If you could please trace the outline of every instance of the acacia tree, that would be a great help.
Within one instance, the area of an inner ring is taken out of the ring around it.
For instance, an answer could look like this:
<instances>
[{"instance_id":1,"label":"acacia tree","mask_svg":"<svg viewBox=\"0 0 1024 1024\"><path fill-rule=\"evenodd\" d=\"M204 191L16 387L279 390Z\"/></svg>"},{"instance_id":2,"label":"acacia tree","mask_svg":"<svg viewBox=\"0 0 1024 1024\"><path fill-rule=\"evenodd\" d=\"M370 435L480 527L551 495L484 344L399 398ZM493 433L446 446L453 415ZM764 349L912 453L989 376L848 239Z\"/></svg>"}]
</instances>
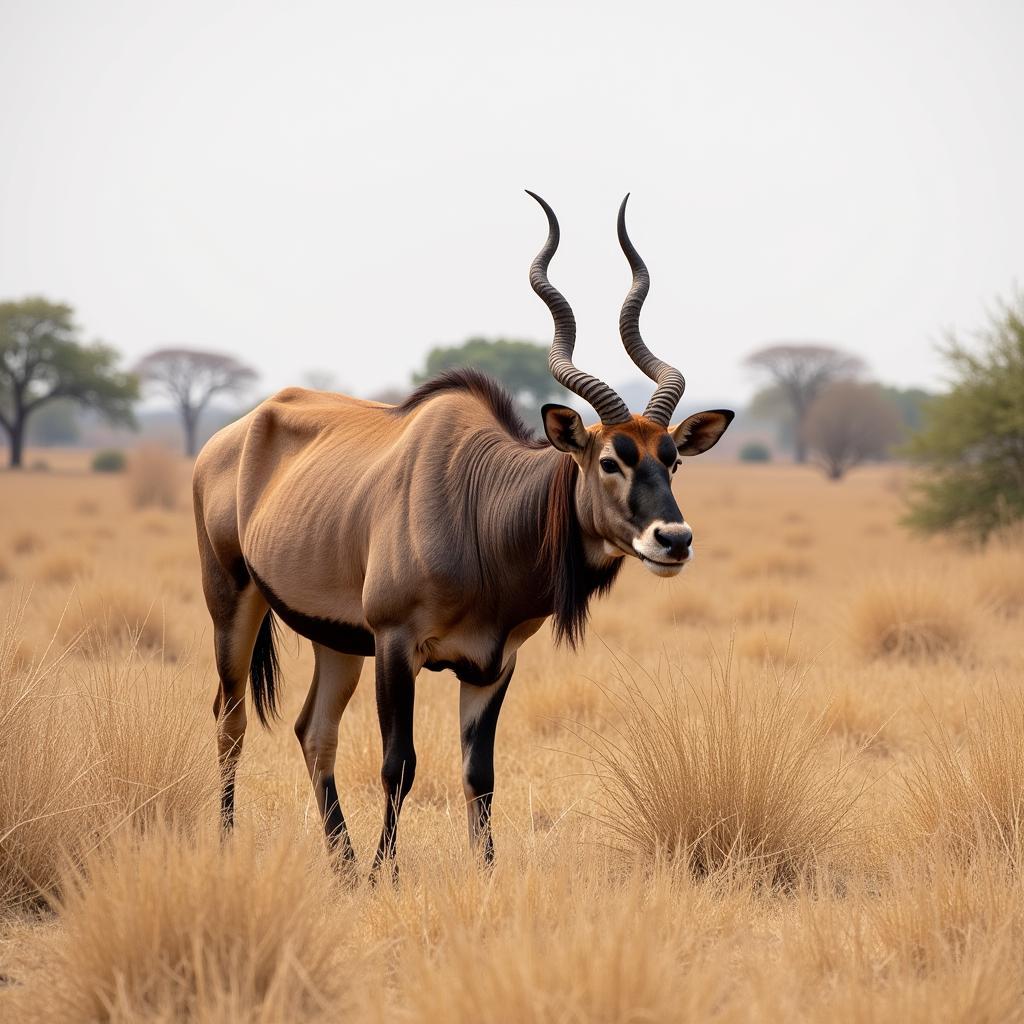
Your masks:
<instances>
[{"instance_id":1,"label":"acacia tree","mask_svg":"<svg viewBox=\"0 0 1024 1024\"><path fill-rule=\"evenodd\" d=\"M745 361L746 365L769 376L792 415L794 430L794 456L797 463L807 462L807 446L804 434L807 413L814 401L826 385L838 379L854 377L864 369L863 360L830 345L789 343L767 346L749 355Z\"/></svg>"},{"instance_id":2,"label":"acacia tree","mask_svg":"<svg viewBox=\"0 0 1024 1024\"><path fill-rule=\"evenodd\" d=\"M144 357L137 365L136 372L142 380L171 397L181 415L184 429L185 451L189 457L197 453L197 433L199 418L213 397L219 394L239 394L259 377L255 370L229 355L185 348L168 348L156 351Z\"/></svg>"},{"instance_id":3,"label":"acacia tree","mask_svg":"<svg viewBox=\"0 0 1024 1024\"><path fill-rule=\"evenodd\" d=\"M30 416L40 408L58 399L69 399L80 405L96 410L111 422L129 424L134 423L131 404L138 396L138 383L134 377L117 369L119 354L112 348L98 342L87 345L80 343L71 307L39 297L0 303L0 424L7 436L9 447L9 463L12 468L21 467L27 423Z\"/></svg>"},{"instance_id":4,"label":"acacia tree","mask_svg":"<svg viewBox=\"0 0 1024 1024\"><path fill-rule=\"evenodd\" d=\"M952 387L948 393L931 399L924 407L924 426L907 445L907 453L927 470L914 489L908 523L923 532L959 531L970 539L984 539L991 533L1024 518L1024 292L998 306L987 327L970 347L951 336L943 352L952 371Z\"/></svg>"},{"instance_id":5,"label":"acacia tree","mask_svg":"<svg viewBox=\"0 0 1024 1024\"><path fill-rule=\"evenodd\" d=\"M838 480L850 469L870 459L883 457L903 434L903 422L898 407L886 396L878 385L853 381L835 381L823 388L807 412L805 423L805 441L823 467L829 479Z\"/></svg>"}]
</instances>

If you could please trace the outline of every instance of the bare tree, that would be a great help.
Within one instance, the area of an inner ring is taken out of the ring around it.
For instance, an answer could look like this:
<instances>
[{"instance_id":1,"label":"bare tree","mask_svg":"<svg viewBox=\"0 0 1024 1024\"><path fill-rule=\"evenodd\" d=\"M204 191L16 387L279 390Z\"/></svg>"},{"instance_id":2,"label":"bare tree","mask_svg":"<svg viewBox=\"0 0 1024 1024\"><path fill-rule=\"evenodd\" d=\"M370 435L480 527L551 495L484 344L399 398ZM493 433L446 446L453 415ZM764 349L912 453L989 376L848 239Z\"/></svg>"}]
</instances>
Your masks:
<instances>
[{"instance_id":1,"label":"bare tree","mask_svg":"<svg viewBox=\"0 0 1024 1024\"><path fill-rule=\"evenodd\" d=\"M853 381L836 381L823 388L807 412L805 427L806 441L830 479L838 480L850 469L869 459L883 457L891 445L901 439L905 429L899 409L878 385Z\"/></svg>"},{"instance_id":2,"label":"bare tree","mask_svg":"<svg viewBox=\"0 0 1024 1024\"><path fill-rule=\"evenodd\" d=\"M199 418L211 399L218 394L236 394L244 390L259 377L255 370L229 355L185 348L167 348L150 353L139 362L135 371L139 377L170 396L181 414L184 428L186 455L195 456L197 449L197 431Z\"/></svg>"},{"instance_id":3,"label":"bare tree","mask_svg":"<svg viewBox=\"0 0 1024 1024\"><path fill-rule=\"evenodd\" d=\"M791 343L771 345L754 352L745 361L746 365L767 374L792 412L794 429L794 453L796 463L807 462L807 443L805 437L805 423L808 411L823 388L832 381L857 376L866 366L859 357L828 345Z\"/></svg>"}]
</instances>

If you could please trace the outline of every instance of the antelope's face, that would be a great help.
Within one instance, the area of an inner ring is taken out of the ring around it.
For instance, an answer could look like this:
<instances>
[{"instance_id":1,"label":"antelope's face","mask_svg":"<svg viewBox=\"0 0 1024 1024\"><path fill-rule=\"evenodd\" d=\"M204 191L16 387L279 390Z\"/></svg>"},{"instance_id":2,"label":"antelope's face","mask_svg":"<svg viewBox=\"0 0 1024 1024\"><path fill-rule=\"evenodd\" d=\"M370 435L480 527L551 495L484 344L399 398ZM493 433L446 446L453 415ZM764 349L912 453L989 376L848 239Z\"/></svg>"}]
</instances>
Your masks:
<instances>
[{"instance_id":1,"label":"antelope's face","mask_svg":"<svg viewBox=\"0 0 1024 1024\"><path fill-rule=\"evenodd\" d=\"M555 447L573 457L580 469L577 497L578 514L584 529L602 539L605 554L611 557L635 556L655 575L669 577L677 575L692 557L693 532L680 510L672 489L672 480L683 457L697 455L711 448L726 430L734 415L730 410L714 410L695 414L668 429L642 416L634 416L626 423L585 428L577 412L564 406L546 405L543 411L546 434Z\"/></svg>"}]
</instances>

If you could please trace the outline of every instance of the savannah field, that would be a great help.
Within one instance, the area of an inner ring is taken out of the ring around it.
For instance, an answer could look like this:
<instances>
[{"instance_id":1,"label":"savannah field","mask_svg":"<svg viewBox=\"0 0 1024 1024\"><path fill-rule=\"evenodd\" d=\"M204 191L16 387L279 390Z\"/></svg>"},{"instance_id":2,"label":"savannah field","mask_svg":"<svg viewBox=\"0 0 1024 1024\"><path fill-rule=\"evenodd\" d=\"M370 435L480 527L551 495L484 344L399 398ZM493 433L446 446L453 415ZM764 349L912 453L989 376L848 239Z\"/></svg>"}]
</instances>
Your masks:
<instances>
[{"instance_id":1,"label":"savannah field","mask_svg":"<svg viewBox=\"0 0 1024 1024\"><path fill-rule=\"evenodd\" d=\"M697 559L678 580L660 580L629 564L609 597L595 604L588 640L578 652L554 648L546 629L525 645L497 733L494 870L478 865L468 849L454 677L422 672L416 702L417 780L401 819L398 885L366 883L383 811L371 659L342 723L336 779L359 859L355 881L332 870L293 725L313 670L309 643L283 634L284 718L269 732L250 714L238 785L238 828L226 843L219 840L211 629L201 593L186 463L164 453L139 451L125 474L91 474L84 453L46 453L49 472L0 473L0 1013L2 1021L446 1021L457 1022L1008 1021L1024 1019L1024 644L1024 542L1004 541L978 552L953 539L919 540L900 527L907 471L895 466L862 468L837 485L811 469L688 461L675 482L681 506L695 530Z\"/></svg>"}]
</instances>

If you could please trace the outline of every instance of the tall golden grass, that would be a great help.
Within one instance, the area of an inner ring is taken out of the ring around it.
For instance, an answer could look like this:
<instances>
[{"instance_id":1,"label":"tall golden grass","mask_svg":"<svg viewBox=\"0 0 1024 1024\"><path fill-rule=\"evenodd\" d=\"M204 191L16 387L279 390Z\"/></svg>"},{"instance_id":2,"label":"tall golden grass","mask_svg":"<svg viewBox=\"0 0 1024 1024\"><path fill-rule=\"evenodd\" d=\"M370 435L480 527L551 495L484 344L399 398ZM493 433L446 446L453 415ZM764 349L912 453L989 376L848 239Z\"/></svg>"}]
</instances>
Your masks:
<instances>
[{"instance_id":1,"label":"tall golden grass","mask_svg":"<svg viewBox=\"0 0 1024 1024\"><path fill-rule=\"evenodd\" d=\"M206 715L200 719L182 670L142 661L136 647L117 653L98 648L84 666L75 670L75 641L61 648L53 642L35 663L20 658L22 625L28 605L22 598L10 610L0 632L0 761L6 768L0 775L0 906L39 905L54 894L62 865L81 856L123 827L138 828L158 819L191 830L216 806L216 776Z\"/></svg>"},{"instance_id":2,"label":"tall golden grass","mask_svg":"<svg viewBox=\"0 0 1024 1024\"><path fill-rule=\"evenodd\" d=\"M602 785L599 819L624 847L654 862L660 857L683 858L699 877L737 867L765 877L772 884L790 884L853 842L852 813L858 792L843 786L849 765L826 766L823 748L827 729L824 714L808 718L801 705L798 683L768 671L751 687L734 680L730 662L724 663L704 689L670 677L642 690L631 675L609 692L619 714L610 731L593 734L593 763Z\"/></svg>"},{"instance_id":3,"label":"tall golden grass","mask_svg":"<svg viewBox=\"0 0 1024 1024\"><path fill-rule=\"evenodd\" d=\"M282 643L284 722L269 733L250 723L238 781L238 828L226 843L218 835L211 636L201 593L183 463L171 502L138 506L123 477L71 472L71 455L51 474L1 474L0 695L0 1019L14 1021L529 1021L1022 1021L1024 906L1019 848L1024 746L1019 537L980 553L904 535L892 469L866 469L836 487L794 467L687 466L678 483L702 554L678 581L658 581L629 564L609 599L595 605L590 639L578 653L554 648L544 632L524 647L497 734L496 867L487 872L467 849L456 686L450 676L424 673L417 686L418 779L403 813L399 886L366 884L382 814L372 660L342 722L336 776L359 862L354 883L333 876L300 751L291 730L313 669L308 643ZM716 655L734 645L727 673Z\"/></svg>"},{"instance_id":4,"label":"tall golden grass","mask_svg":"<svg viewBox=\"0 0 1024 1024\"><path fill-rule=\"evenodd\" d=\"M221 844L215 835L183 836L177 831L156 825L144 834L124 832L66 876L57 908L63 925L52 955L59 981L44 998L46 1008L58 1019L265 1022L343 1019L352 1001L354 980L371 949L360 949L351 941L346 902L320 850L283 836L259 850L250 842Z\"/></svg>"}]
</instances>

